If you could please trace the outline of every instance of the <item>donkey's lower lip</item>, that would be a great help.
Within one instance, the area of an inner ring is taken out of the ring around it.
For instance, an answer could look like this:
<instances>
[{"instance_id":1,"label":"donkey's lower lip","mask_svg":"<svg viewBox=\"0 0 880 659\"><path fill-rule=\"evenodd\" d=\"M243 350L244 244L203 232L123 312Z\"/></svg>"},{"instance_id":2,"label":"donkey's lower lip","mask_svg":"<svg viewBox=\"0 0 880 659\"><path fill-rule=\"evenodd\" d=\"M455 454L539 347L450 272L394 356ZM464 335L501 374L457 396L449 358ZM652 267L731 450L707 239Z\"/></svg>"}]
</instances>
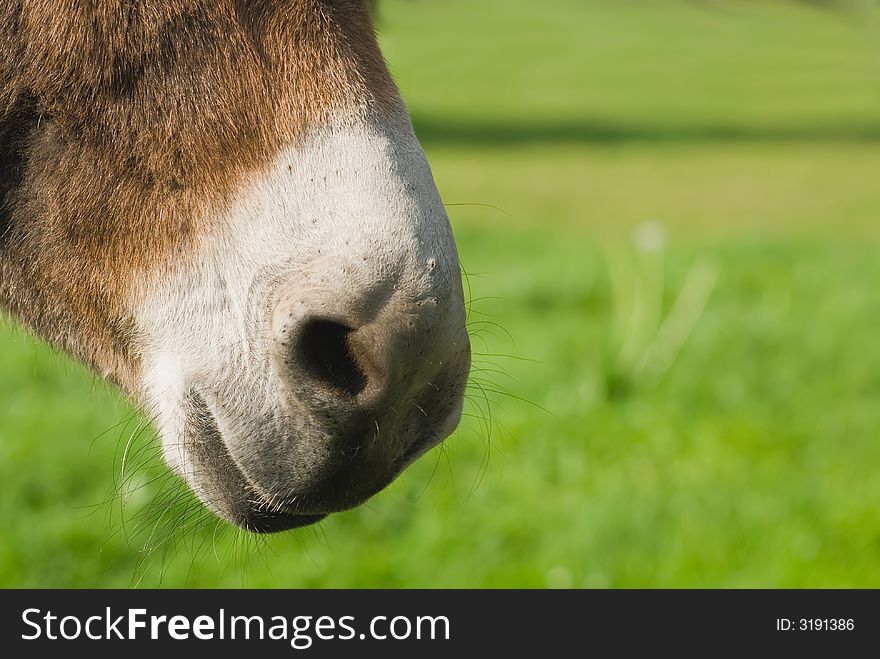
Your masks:
<instances>
[{"instance_id":1,"label":"donkey's lower lip","mask_svg":"<svg viewBox=\"0 0 880 659\"><path fill-rule=\"evenodd\" d=\"M214 417L203 396L191 389L187 396L188 426L186 446L194 467L191 477L199 479L193 485L203 503L225 519L249 531L257 533L272 533L302 527L318 522L326 517L326 513L303 514L288 512L275 507L257 492L227 451Z\"/></svg>"},{"instance_id":2,"label":"donkey's lower lip","mask_svg":"<svg viewBox=\"0 0 880 659\"><path fill-rule=\"evenodd\" d=\"M304 527L321 521L328 516L323 514L317 515L293 515L276 512L262 512L251 515L247 520L243 520L238 524L251 532L264 534L273 533Z\"/></svg>"},{"instance_id":3,"label":"donkey's lower lip","mask_svg":"<svg viewBox=\"0 0 880 659\"><path fill-rule=\"evenodd\" d=\"M191 388L186 399L188 426L185 446L193 467L188 475L182 474L204 504L224 519L246 530L257 533L273 533L306 526L319 522L330 514L355 507L386 486L391 478L366 488L353 488L346 469L339 470L336 485L350 492L349 499L331 504L327 502L332 488L298 495L295 507L285 505L284 501L274 501L263 495L229 453L217 424L217 420L204 396Z\"/></svg>"}]
</instances>

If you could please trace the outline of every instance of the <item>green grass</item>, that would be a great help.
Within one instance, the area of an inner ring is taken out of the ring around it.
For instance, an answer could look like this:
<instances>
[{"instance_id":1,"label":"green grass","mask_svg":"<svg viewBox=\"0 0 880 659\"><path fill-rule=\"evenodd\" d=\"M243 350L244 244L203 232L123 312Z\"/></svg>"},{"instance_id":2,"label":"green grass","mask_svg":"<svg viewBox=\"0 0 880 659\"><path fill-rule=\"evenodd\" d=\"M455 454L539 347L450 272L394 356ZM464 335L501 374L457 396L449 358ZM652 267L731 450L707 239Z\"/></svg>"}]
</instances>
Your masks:
<instances>
[{"instance_id":1,"label":"green grass","mask_svg":"<svg viewBox=\"0 0 880 659\"><path fill-rule=\"evenodd\" d=\"M139 421L105 385L9 326L0 335L0 586L105 586L150 585L315 587L556 586L880 586L880 185L880 48L873 14L827 12L789 3L636 1L383 0L380 29L386 54L409 104L450 211L473 298L471 318L478 361L464 424L443 450L430 453L365 508L332 517L317 528L256 540L212 522L195 525L192 509L171 509L149 542L158 546L141 564L152 518L162 511L162 474L149 433L137 435L127 469L134 479L159 479L132 494L123 526L118 504L105 504L121 469L121 453ZM658 329L674 308L693 315L674 332ZM701 288L709 296L705 306L681 291ZM659 233L653 251L632 236ZM161 542L177 522L173 542ZM491 425L483 391L491 400Z\"/></svg>"}]
</instances>

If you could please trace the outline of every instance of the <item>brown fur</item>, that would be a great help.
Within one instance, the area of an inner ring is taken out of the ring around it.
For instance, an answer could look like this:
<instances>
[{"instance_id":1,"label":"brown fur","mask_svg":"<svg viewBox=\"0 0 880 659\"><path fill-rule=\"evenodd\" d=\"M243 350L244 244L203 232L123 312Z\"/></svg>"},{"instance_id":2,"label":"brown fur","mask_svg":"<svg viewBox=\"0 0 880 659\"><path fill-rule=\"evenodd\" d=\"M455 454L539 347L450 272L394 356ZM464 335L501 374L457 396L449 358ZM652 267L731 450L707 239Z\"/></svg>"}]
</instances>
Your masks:
<instances>
[{"instance_id":1,"label":"brown fur","mask_svg":"<svg viewBox=\"0 0 880 659\"><path fill-rule=\"evenodd\" d=\"M0 10L0 303L36 332L133 392L139 361L125 299L137 273L158 271L187 255L211 208L221 206L247 175L262 168L305 127L323 122L338 108L395 104L396 92L376 44L362 0L3 0Z\"/></svg>"}]
</instances>

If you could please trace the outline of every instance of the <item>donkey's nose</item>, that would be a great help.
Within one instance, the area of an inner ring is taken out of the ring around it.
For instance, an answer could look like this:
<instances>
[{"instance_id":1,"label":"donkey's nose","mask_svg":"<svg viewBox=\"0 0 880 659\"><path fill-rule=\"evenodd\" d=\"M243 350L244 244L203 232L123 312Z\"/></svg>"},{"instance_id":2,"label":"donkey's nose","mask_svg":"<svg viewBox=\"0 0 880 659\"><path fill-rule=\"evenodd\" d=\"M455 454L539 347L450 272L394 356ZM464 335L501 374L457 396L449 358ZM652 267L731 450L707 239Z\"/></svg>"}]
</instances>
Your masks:
<instances>
[{"instance_id":1,"label":"donkey's nose","mask_svg":"<svg viewBox=\"0 0 880 659\"><path fill-rule=\"evenodd\" d=\"M276 362L293 396L307 412L319 414L361 411L375 412L395 398L400 399L425 386L442 368L456 348L455 342L463 325L451 309L455 290L439 285L415 295L393 285L368 287L344 286L296 293L283 299L275 311L274 328Z\"/></svg>"},{"instance_id":2,"label":"donkey's nose","mask_svg":"<svg viewBox=\"0 0 880 659\"><path fill-rule=\"evenodd\" d=\"M304 403L320 413L321 409L342 407L371 408L379 404L388 395L395 362L404 360L407 356L398 344L399 329L388 319L378 319L371 322L359 323L357 319L317 315L307 308L302 308L299 318L295 313L288 313L288 321L281 326L277 337L281 367L293 393Z\"/></svg>"},{"instance_id":3,"label":"donkey's nose","mask_svg":"<svg viewBox=\"0 0 880 659\"><path fill-rule=\"evenodd\" d=\"M289 349L289 366L301 376L312 381L317 385L340 394L355 397L364 391L369 380L364 365L366 357L362 349L354 344L352 336L355 329L337 321L316 317L307 319L301 323L297 335L291 337Z\"/></svg>"},{"instance_id":4,"label":"donkey's nose","mask_svg":"<svg viewBox=\"0 0 880 659\"><path fill-rule=\"evenodd\" d=\"M337 277L326 275L292 281L271 298L272 363L266 378L285 399L284 431L276 434L275 441L249 444L233 454L237 463L253 485L272 500L283 500L295 514L324 514L357 505L389 483L409 463L445 437L457 421L470 359L461 286L450 276L437 276L432 259L422 273L388 276L349 267Z\"/></svg>"}]
</instances>

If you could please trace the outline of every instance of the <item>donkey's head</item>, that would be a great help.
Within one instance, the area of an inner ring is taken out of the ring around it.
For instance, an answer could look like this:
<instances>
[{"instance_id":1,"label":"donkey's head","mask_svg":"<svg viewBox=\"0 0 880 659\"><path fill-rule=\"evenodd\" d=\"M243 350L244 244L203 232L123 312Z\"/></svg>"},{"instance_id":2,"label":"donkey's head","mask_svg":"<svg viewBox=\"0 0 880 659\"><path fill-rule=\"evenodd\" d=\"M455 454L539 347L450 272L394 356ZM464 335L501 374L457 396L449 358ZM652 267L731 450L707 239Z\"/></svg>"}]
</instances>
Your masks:
<instances>
[{"instance_id":1,"label":"donkey's head","mask_svg":"<svg viewBox=\"0 0 880 659\"><path fill-rule=\"evenodd\" d=\"M407 465L450 433L458 422L470 358L458 261L449 222L400 97L379 52L362 0L16 0L0 6L0 303L34 331L84 361L140 402L156 420L166 460L213 511L256 532L291 528L358 504L388 484Z\"/></svg>"}]
</instances>

